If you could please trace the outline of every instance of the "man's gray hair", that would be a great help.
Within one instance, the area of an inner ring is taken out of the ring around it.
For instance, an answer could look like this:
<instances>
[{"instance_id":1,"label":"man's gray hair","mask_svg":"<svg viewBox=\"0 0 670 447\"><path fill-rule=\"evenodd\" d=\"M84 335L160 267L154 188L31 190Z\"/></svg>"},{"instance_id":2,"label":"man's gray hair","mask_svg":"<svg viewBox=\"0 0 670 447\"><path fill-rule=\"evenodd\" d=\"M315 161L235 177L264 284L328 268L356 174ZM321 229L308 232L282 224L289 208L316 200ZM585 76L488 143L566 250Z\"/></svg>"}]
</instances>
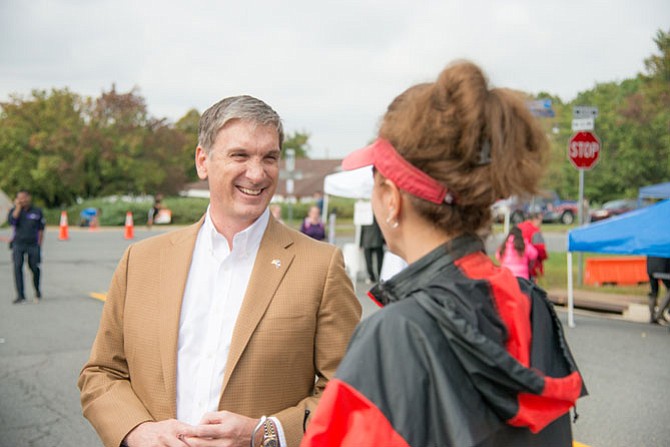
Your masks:
<instances>
[{"instance_id":1,"label":"man's gray hair","mask_svg":"<svg viewBox=\"0 0 670 447\"><path fill-rule=\"evenodd\" d=\"M198 144L208 153L212 146L220 129L229 121L237 119L250 122L264 126L271 125L277 128L280 150L283 143L284 135L282 122L277 112L264 102L256 98L246 95L225 98L213 105L203 113L200 119L199 127Z\"/></svg>"}]
</instances>

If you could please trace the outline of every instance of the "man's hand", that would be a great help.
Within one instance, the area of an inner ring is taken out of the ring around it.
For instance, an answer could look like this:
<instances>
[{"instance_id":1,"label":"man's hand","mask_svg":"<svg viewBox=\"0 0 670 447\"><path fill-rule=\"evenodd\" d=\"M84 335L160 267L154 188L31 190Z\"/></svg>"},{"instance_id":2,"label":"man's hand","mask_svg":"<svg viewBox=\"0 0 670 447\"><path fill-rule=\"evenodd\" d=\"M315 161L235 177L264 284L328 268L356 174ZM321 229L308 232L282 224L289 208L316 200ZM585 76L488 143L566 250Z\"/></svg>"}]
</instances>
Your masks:
<instances>
[{"instance_id":1,"label":"man's hand","mask_svg":"<svg viewBox=\"0 0 670 447\"><path fill-rule=\"evenodd\" d=\"M14 219L18 219L19 216L22 209L22 200L17 196L14 200L14 208L12 212L12 215Z\"/></svg>"},{"instance_id":2,"label":"man's hand","mask_svg":"<svg viewBox=\"0 0 670 447\"><path fill-rule=\"evenodd\" d=\"M172 419L158 422L145 422L139 425L129 432L125 439L125 444L129 447L190 447L187 443L182 440L182 436L194 427L185 423Z\"/></svg>"},{"instance_id":3,"label":"man's hand","mask_svg":"<svg viewBox=\"0 0 670 447\"><path fill-rule=\"evenodd\" d=\"M249 418L245 416L225 411L206 413L198 426L191 427L184 438L189 447L248 447L250 443L251 434L259 419ZM260 444L262 437L262 430L260 430L256 445Z\"/></svg>"}]
</instances>

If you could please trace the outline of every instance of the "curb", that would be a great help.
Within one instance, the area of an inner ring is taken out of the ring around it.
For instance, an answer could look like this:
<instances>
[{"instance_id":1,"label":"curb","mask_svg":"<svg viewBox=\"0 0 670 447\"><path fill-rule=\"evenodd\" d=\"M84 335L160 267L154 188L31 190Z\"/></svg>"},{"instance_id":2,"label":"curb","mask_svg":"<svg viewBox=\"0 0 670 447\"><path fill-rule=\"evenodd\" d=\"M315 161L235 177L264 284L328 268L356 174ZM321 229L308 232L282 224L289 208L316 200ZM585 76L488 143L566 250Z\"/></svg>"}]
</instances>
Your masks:
<instances>
[{"instance_id":1,"label":"curb","mask_svg":"<svg viewBox=\"0 0 670 447\"><path fill-rule=\"evenodd\" d=\"M574 290L573 294L574 300L574 308L601 313L615 315L623 319L636 322L648 323L650 319L650 315L648 305L644 296L632 296L577 290ZM567 290L555 289L547 291L549 300L556 305L567 308L568 296Z\"/></svg>"}]
</instances>

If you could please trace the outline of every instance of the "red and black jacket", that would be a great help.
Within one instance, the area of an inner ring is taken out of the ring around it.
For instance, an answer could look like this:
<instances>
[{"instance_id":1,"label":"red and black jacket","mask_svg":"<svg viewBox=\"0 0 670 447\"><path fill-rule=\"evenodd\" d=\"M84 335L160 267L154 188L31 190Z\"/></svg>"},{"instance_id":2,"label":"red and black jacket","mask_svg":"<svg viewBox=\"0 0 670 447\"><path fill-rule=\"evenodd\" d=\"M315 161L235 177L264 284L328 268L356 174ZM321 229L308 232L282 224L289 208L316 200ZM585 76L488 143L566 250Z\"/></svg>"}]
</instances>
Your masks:
<instances>
[{"instance_id":1,"label":"red and black jacket","mask_svg":"<svg viewBox=\"0 0 670 447\"><path fill-rule=\"evenodd\" d=\"M471 237L461 237L441 246L386 282L371 290L370 296L385 307L362 322L356 330L334 380L329 383L300 446L421 446L572 446L569 410L586 391L562 331L562 326L544 292L526 280L517 280L508 270L495 266L484 252L482 241Z\"/></svg>"}]
</instances>

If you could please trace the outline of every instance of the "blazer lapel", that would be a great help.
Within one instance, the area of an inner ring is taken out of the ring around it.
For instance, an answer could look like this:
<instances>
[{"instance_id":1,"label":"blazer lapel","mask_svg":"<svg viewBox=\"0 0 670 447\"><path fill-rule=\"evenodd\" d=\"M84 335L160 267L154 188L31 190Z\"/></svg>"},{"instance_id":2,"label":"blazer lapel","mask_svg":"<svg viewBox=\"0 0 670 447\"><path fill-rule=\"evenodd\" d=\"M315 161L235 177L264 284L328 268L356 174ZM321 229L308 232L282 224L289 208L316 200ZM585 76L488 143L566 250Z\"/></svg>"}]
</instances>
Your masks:
<instances>
[{"instance_id":1,"label":"blazer lapel","mask_svg":"<svg viewBox=\"0 0 670 447\"><path fill-rule=\"evenodd\" d=\"M267 228L260 245L241 308L236 321L226 366L221 394L221 397L235 368L253 333L270 303L277 289L289 268L295 256L290 247L293 243L290 234L283 225L270 216Z\"/></svg>"},{"instance_id":2,"label":"blazer lapel","mask_svg":"<svg viewBox=\"0 0 670 447\"><path fill-rule=\"evenodd\" d=\"M197 234L204 220L202 217L199 222L178 233L174 234L167 246L161 250L160 259L160 292L158 304L158 309L160 321L160 354L165 386L172 417L176 417L176 380L179 325L182 300L188 276Z\"/></svg>"}]
</instances>

